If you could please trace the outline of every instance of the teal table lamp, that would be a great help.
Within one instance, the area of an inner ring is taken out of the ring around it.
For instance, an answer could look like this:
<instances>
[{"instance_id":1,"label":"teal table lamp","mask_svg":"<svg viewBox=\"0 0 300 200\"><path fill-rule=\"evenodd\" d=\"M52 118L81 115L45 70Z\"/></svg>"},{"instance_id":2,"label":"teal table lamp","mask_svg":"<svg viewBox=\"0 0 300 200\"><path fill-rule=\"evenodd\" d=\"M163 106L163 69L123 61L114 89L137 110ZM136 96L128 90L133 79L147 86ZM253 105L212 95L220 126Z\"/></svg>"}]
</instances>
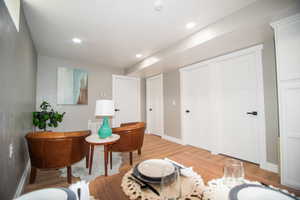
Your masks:
<instances>
[{"instance_id":1,"label":"teal table lamp","mask_svg":"<svg viewBox=\"0 0 300 200\"><path fill-rule=\"evenodd\" d=\"M95 116L102 117L103 117L103 122L101 126L98 131L98 133L99 137L103 139L108 137L112 135L112 129L110 128L109 121L109 117L114 115L114 102L111 100L97 100L96 103Z\"/></svg>"}]
</instances>

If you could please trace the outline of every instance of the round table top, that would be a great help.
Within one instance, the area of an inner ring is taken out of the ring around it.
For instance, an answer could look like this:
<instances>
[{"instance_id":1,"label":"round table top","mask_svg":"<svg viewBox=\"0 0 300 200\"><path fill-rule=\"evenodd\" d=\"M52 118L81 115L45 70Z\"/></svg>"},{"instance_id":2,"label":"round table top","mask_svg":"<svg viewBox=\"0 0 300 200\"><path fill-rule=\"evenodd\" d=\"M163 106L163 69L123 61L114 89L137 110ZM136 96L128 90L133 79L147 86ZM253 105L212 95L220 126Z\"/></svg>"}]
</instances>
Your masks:
<instances>
[{"instance_id":1,"label":"round table top","mask_svg":"<svg viewBox=\"0 0 300 200\"><path fill-rule=\"evenodd\" d=\"M111 144L116 142L116 141L120 139L120 136L116 134L111 134L113 135L104 139L101 138L97 135L99 134L93 134L85 138L86 142L91 143L89 144L100 145Z\"/></svg>"}]
</instances>

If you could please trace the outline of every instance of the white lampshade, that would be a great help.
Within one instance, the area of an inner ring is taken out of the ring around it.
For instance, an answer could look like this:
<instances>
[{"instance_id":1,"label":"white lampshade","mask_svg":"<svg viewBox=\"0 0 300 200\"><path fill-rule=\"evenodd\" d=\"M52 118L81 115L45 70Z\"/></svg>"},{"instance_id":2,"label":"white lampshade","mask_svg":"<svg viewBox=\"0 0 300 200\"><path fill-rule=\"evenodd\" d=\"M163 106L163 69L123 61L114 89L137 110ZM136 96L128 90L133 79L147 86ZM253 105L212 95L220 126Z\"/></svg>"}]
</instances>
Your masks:
<instances>
[{"instance_id":1,"label":"white lampshade","mask_svg":"<svg viewBox=\"0 0 300 200\"><path fill-rule=\"evenodd\" d=\"M95 116L113 116L115 112L114 107L114 102L111 100L97 100L96 103Z\"/></svg>"}]
</instances>

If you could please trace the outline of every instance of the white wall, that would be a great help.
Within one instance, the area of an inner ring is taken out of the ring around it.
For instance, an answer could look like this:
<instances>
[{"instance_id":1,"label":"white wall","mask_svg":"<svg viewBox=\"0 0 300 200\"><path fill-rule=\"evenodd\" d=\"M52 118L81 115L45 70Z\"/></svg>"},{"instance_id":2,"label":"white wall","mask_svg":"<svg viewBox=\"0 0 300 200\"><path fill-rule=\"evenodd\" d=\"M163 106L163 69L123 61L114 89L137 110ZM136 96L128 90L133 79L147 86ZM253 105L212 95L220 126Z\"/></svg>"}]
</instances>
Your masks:
<instances>
[{"instance_id":1,"label":"white wall","mask_svg":"<svg viewBox=\"0 0 300 200\"><path fill-rule=\"evenodd\" d=\"M66 131L79 130L83 130L87 129L88 120L96 121L94 114L95 104L96 100L101 98L112 99L112 74L117 74L122 75L124 70L116 68L112 68L79 62L58 58L49 57L45 56L38 56L37 85L37 91L36 108L39 109L39 106L43 100L47 101L52 105L60 112L66 112L63 122L59 127L55 129L51 128L51 130ZM88 73L88 105L57 105L57 67L63 67L78 68L85 69Z\"/></svg>"}]
</instances>

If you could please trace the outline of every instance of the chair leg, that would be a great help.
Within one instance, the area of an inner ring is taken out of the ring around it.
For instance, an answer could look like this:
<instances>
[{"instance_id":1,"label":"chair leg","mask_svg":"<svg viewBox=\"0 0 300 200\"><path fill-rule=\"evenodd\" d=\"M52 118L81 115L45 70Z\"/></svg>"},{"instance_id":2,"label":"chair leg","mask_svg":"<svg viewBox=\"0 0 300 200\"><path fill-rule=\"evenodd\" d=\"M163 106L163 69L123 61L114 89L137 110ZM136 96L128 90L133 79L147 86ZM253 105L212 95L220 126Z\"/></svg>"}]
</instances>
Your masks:
<instances>
[{"instance_id":1,"label":"chair leg","mask_svg":"<svg viewBox=\"0 0 300 200\"><path fill-rule=\"evenodd\" d=\"M89 164L89 174L91 174L93 161L94 147L94 145L90 145L90 149Z\"/></svg>"},{"instance_id":2,"label":"chair leg","mask_svg":"<svg viewBox=\"0 0 300 200\"><path fill-rule=\"evenodd\" d=\"M37 170L35 167L31 167L30 179L29 183L32 184L34 183L36 178Z\"/></svg>"},{"instance_id":3,"label":"chair leg","mask_svg":"<svg viewBox=\"0 0 300 200\"><path fill-rule=\"evenodd\" d=\"M68 166L67 169L67 180L70 185L72 182L72 171L71 166Z\"/></svg>"},{"instance_id":4,"label":"chair leg","mask_svg":"<svg viewBox=\"0 0 300 200\"><path fill-rule=\"evenodd\" d=\"M138 149L138 155L141 155L141 149Z\"/></svg>"},{"instance_id":5,"label":"chair leg","mask_svg":"<svg viewBox=\"0 0 300 200\"><path fill-rule=\"evenodd\" d=\"M112 151L110 151L110 169L112 169Z\"/></svg>"},{"instance_id":6,"label":"chair leg","mask_svg":"<svg viewBox=\"0 0 300 200\"><path fill-rule=\"evenodd\" d=\"M89 155L90 154L86 155L86 168L90 167L89 166Z\"/></svg>"},{"instance_id":7,"label":"chair leg","mask_svg":"<svg viewBox=\"0 0 300 200\"><path fill-rule=\"evenodd\" d=\"M132 152L129 152L130 160L130 165L134 164L133 163L132 158Z\"/></svg>"}]
</instances>

